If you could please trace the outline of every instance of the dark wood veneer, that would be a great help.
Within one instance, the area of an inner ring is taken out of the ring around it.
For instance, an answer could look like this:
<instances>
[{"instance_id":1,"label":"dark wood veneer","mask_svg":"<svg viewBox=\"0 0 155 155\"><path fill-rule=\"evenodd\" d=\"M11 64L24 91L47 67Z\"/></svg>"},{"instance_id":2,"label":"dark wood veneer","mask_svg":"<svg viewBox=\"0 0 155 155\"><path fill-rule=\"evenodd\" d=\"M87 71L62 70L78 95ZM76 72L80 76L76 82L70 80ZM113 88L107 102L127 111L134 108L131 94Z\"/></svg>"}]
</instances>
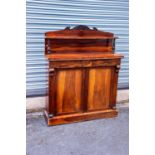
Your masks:
<instances>
[{"instance_id":1,"label":"dark wood veneer","mask_svg":"<svg viewBox=\"0 0 155 155\"><path fill-rule=\"evenodd\" d=\"M86 26L80 25L73 28L67 27L63 30L47 32L45 34L45 55L49 62L49 89L48 94L49 98L46 109L45 114L46 119L48 125L56 125L89 120L103 118L113 117L117 115L116 104L117 87L118 75L120 67L121 59L123 55L114 53L115 45L115 40L116 38L113 33L108 32L100 31L96 28L90 28Z\"/></svg>"}]
</instances>

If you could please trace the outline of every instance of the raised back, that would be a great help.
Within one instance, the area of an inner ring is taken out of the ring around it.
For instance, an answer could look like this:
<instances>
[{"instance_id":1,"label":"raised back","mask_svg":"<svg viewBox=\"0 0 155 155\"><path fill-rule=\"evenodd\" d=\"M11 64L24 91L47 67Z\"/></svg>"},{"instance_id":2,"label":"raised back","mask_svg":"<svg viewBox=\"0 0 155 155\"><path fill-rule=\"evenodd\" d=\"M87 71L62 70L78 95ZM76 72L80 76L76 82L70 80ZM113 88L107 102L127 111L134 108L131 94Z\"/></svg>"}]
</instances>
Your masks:
<instances>
[{"instance_id":1,"label":"raised back","mask_svg":"<svg viewBox=\"0 0 155 155\"><path fill-rule=\"evenodd\" d=\"M76 53L100 53L104 52L105 53L113 53L114 51L114 43L116 38L113 33L101 31L94 27L92 29L87 26L83 25L79 25L72 28L68 27L67 27L63 30L46 32L45 35L45 54L58 54Z\"/></svg>"},{"instance_id":2,"label":"raised back","mask_svg":"<svg viewBox=\"0 0 155 155\"><path fill-rule=\"evenodd\" d=\"M63 30L54 31L50 31L45 33L45 38L58 39L101 39L114 38L114 34L109 32L99 31L97 28L93 27L93 29L91 29L87 26L83 25L79 25L72 28L68 27L67 27Z\"/></svg>"}]
</instances>

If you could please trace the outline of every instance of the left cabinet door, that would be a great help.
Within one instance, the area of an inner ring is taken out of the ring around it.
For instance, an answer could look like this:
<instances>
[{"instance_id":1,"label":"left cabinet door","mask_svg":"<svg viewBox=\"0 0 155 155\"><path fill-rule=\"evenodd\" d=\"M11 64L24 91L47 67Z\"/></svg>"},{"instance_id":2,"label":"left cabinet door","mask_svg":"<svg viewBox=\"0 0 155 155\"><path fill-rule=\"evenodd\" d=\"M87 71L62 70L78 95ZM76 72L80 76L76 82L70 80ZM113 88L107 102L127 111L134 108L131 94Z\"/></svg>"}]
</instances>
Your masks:
<instances>
[{"instance_id":1,"label":"left cabinet door","mask_svg":"<svg viewBox=\"0 0 155 155\"><path fill-rule=\"evenodd\" d=\"M56 93L56 100L55 98L56 106L56 115L67 114L73 113L77 113L82 111L82 91L83 83L82 77L83 79L83 73L82 69L58 69L56 72L56 87L55 85Z\"/></svg>"}]
</instances>

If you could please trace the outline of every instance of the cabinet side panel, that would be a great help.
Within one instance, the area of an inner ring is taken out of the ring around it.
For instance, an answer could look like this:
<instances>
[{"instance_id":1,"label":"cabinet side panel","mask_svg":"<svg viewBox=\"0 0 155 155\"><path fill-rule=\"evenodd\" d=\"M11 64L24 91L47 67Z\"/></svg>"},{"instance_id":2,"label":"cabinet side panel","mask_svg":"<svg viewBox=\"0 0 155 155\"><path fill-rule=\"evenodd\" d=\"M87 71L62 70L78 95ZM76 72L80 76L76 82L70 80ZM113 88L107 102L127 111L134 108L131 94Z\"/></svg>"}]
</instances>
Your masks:
<instances>
[{"instance_id":1,"label":"cabinet side panel","mask_svg":"<svg viewBox=\"0 0 155 155\"><path fill-rule=\"evenodd\" d=\"M78 70L74 70L71 69L67 70L60 70L58 71L57 80L57 100L56 98L57 106L57 114L72 113L81 111L81 98L82 80L82 71L77 69Z\"/></svg>"},{"instance_id":2,"label":"cabinet side panel","mask_svg":"<svg viewBox=\"0 0 155 155\"><path fill-rule=\"evenodd\" d=\"M88 110L99 110L108 109L109 107L110 94L110 90L111 72L111 68L93 68L95 69L90 69L89 74L88 94Z\"/></svg>"}]
</instances>

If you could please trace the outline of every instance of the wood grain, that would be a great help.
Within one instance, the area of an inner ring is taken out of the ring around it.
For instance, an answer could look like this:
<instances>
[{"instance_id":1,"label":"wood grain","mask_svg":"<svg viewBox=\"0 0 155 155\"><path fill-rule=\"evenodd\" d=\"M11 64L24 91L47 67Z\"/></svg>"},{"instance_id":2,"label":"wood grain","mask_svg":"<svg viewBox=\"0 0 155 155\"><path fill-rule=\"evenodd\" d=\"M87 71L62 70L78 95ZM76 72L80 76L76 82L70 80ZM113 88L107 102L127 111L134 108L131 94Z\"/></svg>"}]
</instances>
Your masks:
<instances>
[{"instance_id":1,"label":"wood grain","mask_svg":"<svg viewBox=\"0 0 155 155\"><path fill-rule=\"evenodd\" d=\"M56 68L67 69L76 68L74 69L78 68L85 69L83 68L99 67L114 67L118 65L119 63L120 65L120 59L118 58L113 58L101 59L103 58L98 59L92 58L94 59L85 59L87 60L82 59L78 60L74 61L76 60L71 60L67 61L62 59L63 60L58 61L60 60L50 61L50 64L49 64L52 69L52 67Z\"/></svg>"},{"instance_id":2,"label":"wood grain","mask_svg":"<svg viewBox=\"0 0 155 155\"><path fill-rule=\"evenodd\" d=\"M114 117L117 115L116 104L117 87L119 68L120 70L121 59L124 56L120 54L115 54L115 40L116 38L113 33L101 31L96 28L90 28L84 25L80 25L73 28L67 27L63 30L45 32L45 55L49 62L49 89L48 93L49 101L46 107L45 117L48 125L54 125L70 123L102 118Z\"/></svg>"},{"instance_id":3,"label":"wood grain","mask_svg":"<svg viewBox=\"0 0 155 155\"><path fill-rule=\"evenodd\" d=\"M117 91L118 77L118 72L119 74L118 70L120 70L115 67L112 68L112 73L111 86L110 101L109 107L114 109L115 107L116 109L116 103Z\"/></svg>"},{"instance_id":4,"label":"wood grain","mask_svg":"<svg viewBox=\"0 0 155 155\"><path fill-rule=\"evenodd\" d=\"M91 120L98 119L107 118L116 117L118 113L117 110L109 109L108 110L96 111L92 112L78 113L73 114L63 115L56 116L52 118L49 118L48 115L47 111L45 111L45 118L47 122L48 126L58 125L62 124L66 124L78 122Z\"/></svg>"},{"instance_id":5,"label":"wood grain","mask_svg":"<svg viewBox=\"0 0 155 155\"><path fill-rule=\"evenodd\" d=\"M57 114L62 114L66 113L75 112L81 111L81 95L82 71L80 70L69 70L65 71L63 70L58 72L57 81L57 101L56 99L57 105Z\"/></svg>"},{"instance_id":6,"label":"wood grain","mask_svg":"<svg viewBox=\"0 0 155 155\"><path fill-rule=\"evenodd\" d=\"M70 60L75 59L73 60L86 59L98 59L96 58L101 59L111 59L109 58L114 59L118 59L123 58L123 55L121 54L109 54L99 53L95 53L89 52L91 53L82 53L78 54L76 53L72 54L74 53L66 54L61 54L63 53L57 54L53 54L47 55L45 56L49 59L58 60Z\"/></svg>"},{"instance_id":7,"label":"wood grain","mask_svg":"<svg viewBox=\"0 0 155 155\"><path fill-rule=\"evenodd\" d=\"M98 69L94 68L96 69L90 69L89 74L89 80L88 97L88 110L96 110L105 109L109 108L109 104L110 90L111 70L110 68L106 68L102 69L103 68Z\"/></svg>"},{"instance_id":8,"label":"wood grain","mask_svg":"<svg viewBox=\"0 0 155 155\"><path fill-rule=\"evenodd\" d=\"M56 115L56 105L57 107L56 102L56 86L55 84L57 83L56 78L57 74L56 76L56 72L55 69L49 67L49 82L48 97L48 102L46 106L47 108L47 112L48 110L49 115Z\"/></svg>"},{"instance_id":9,"label":"wood grain","mask_svg":"<svg viewBox=\"0 0 155 155\"><path fill-rule=\"evenodd\" d=\"M92 40L100 39L104 39L111 38L111 39L115 38L113 33L102 31L95 29L76 29L72 28L74 29L68 29L67 27L67 29L55 31L50 31L45 33L45 38L50 39L94 39Z\"/></svg>"},{"instance_id":10,"label":"wood grain","mask_svg":"<svg viewBox=\"0 0 155 155\"><path fill-rule=\"evenodd\" d=\"M48 48L46 49L52 53L79 53L83 52L86 53L90 53L91 51L100 52L111 52L112 50L112 39L106 40L99 39L95 40L89 39L82 40L84 39L79 40L73 39L60 39L62 40L56 39L52 39L54 40L48 40L50 41L46 42L46 46L44 47Z\"/></svg>"}]
</instances>

